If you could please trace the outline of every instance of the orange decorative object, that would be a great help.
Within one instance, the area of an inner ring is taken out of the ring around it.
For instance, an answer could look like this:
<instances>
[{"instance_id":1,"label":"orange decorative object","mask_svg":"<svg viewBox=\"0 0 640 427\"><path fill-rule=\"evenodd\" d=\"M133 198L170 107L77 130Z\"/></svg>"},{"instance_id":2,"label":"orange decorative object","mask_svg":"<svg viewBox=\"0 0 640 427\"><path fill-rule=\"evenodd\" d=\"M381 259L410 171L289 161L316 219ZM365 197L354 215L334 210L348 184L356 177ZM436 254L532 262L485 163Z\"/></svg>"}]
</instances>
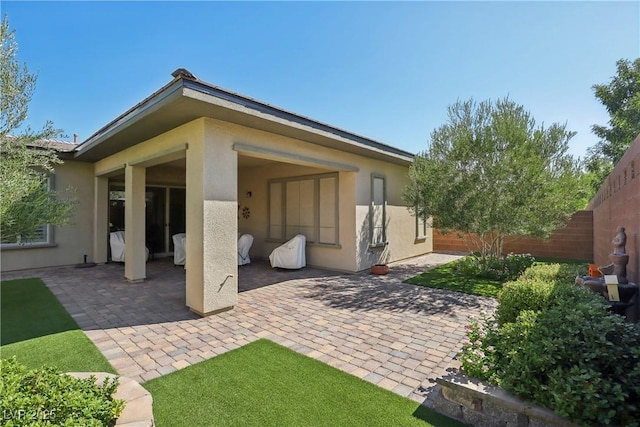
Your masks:
<instances>
[{"instance_id":1,"label":"orange decorative object","mask_svg":"<svg viewBox=\"0 0 640 427\"><path fill-rule=\"evenodd\" d=\"M385 264L376 264L371 266L371 271L373 274L380 275L385 275L389 273L389 266Z\"/></svg>"},{"instance_id":2,"label":"orange decorative object","mask_svg":"<svg viewBox=\"0 0 640 427\"><path fill-rule=\"evenodd\" d=\"M600 277L600 273L598 270L598 265L594 264L589 264L588 268L588 272L589 276L594 277Z\"/></svg>"}]
</instances>

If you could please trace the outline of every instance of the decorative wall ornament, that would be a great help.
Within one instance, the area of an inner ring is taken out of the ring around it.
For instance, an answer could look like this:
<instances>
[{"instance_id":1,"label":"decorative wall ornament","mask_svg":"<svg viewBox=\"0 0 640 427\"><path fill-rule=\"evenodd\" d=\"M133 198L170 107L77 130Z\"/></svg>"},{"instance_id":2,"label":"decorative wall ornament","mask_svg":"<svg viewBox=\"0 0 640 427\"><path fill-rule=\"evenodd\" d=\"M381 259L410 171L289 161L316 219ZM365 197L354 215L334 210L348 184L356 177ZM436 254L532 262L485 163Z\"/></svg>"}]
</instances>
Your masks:
<instances>
[{"instance_id":1,"label":"decorative wall ornament","mask_svg":"<svg viewBox=\"0 0 640 427\"><path fill-rule=\"evenodd\" d=\"M242 217L245 219L249 219L250 215L250 208L246 206L242 208Z\"/></svg>"}]
</instances>

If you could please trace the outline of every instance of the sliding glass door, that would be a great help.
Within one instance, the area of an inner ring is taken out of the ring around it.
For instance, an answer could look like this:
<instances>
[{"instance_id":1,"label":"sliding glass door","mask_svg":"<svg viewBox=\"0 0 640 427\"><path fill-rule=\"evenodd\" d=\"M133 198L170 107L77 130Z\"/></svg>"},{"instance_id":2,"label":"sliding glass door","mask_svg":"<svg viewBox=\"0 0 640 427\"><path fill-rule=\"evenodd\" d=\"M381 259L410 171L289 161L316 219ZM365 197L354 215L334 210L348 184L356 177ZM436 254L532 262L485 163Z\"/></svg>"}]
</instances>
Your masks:
<instances>
[{"instance_id":1,"label":"sliding glass door","mask_svg":"<svg viewBox=\"0 0 640 427\"><path fill-rule=\"evenodd\" d=\"M155 187L146 187L145 196L145 228L146 244L152 256L157 255L161 256L170 254L173 250L173 244L172 235L185 232L186 226L185 204L186 192L185 188ZM109 193L109 225L110 231L125 230L125 208L124 185L111 185Z\"/></svg>"}]
</instances>

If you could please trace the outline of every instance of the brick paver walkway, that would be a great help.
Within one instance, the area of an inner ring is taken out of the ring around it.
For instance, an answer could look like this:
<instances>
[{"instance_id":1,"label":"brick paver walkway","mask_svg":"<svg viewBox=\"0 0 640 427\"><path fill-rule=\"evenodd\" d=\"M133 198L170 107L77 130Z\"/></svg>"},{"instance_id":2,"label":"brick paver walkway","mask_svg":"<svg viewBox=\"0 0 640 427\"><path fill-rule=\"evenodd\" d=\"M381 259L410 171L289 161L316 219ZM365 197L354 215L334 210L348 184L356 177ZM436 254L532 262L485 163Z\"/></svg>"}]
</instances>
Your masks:
<instances>
[{"instance_id":1,"label":"brick paver walkway","mask_svg":"<svg viewBox=\"0 0 640 427\"><path fill-rule=\"evenodd\" d=\"M120 374L144 381L175 371L262 338L266 338L402 395L423 402L432 384L429 380L444 375L448 368L457 367L454 357L461 346L469 316L477 316L481 310L493 311L496 303L490 299L403 284L403 280L431 267L455 259L453 255L430 254L393 264L389 276L373 276L367 273L349 275L308 268L297 271L273 271L261 260L239 269L240 293L237 307L233 310L205 318L199 318L184 307L184 271L167 260L158 260L148 263L148 278L144 283L130 284L123 280L123 265L109 264L83 270L70 267L3 273L3 280L21 277L41 277L52 291Z\"/></svg>"}]
</instances>

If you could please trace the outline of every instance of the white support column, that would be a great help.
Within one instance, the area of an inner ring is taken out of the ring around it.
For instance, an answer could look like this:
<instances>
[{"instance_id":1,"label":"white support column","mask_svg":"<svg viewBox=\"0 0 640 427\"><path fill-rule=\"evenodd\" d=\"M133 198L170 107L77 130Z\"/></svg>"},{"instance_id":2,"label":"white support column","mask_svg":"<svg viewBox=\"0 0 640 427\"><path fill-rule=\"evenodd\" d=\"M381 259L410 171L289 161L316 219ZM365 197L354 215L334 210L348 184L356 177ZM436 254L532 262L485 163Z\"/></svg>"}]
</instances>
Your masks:
<instances>
[{"instance_id":1,"label":"white support column","mask_svg":"<svg viewBox=\"0 0 640 427\"><path fill-rule=\"evenodd\" d=\"M93 258L91 261L98 263L106 263L108 260L108 235L109 231L108 216L109 203L108 184L108 177L94 177L94 200L93 249Z\"/></svg>"},{"instance_id":2,"label":"white support column","mask_svg":"<svg viewBox=\"0 0 640 427\"><path fill-rule=\"evenodd\" d=\"M146 170L144 167L127 165L125 169L125 277L128 281L133 283L143 281L146 277L146 257L145 232L146 228L145 219L145 200Z\"/></svg>"},{"instance_id":3,"label":"white support column","mask_svg":"<svg viewBox=\"0 0 640 427\"><path fill-rule=\"evenodd\" d=\"M231 309L237 304L238 283L237 264L237 153L232 149L233 141L230 135L219 131L209 120L203 120L203 139L199 141L190 141L187 152L186 231L186 304L193 311L204 316Z\"/></svg>"}]
</instances>

